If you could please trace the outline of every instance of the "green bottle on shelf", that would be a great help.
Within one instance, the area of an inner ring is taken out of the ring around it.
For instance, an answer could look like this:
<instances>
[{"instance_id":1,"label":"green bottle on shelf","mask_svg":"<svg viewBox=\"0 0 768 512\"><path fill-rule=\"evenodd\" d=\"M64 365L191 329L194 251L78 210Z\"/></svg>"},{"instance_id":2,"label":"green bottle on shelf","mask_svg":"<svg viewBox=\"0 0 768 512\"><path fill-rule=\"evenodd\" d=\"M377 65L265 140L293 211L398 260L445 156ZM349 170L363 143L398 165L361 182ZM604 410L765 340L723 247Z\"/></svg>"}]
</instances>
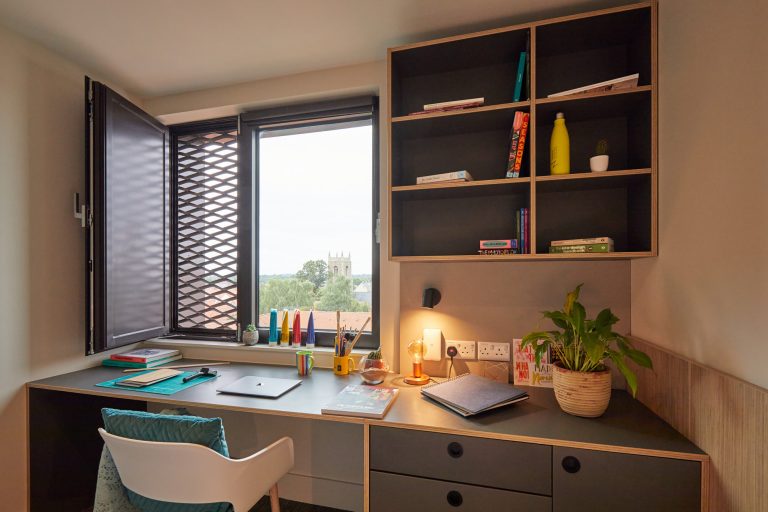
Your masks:
<instances>
[{"instance_id":1,"label":"green bottle on shelf","mask_svg":"<svg viewBox=\"0 0 768 512\"><path fill-rule=\"evenodd\" d=\"M565 123L565 118L563 112L557 112L555 120L550 142L550 174L555 175L570 174L570 145L568 132Z\"/></svg>"}]
</instances>

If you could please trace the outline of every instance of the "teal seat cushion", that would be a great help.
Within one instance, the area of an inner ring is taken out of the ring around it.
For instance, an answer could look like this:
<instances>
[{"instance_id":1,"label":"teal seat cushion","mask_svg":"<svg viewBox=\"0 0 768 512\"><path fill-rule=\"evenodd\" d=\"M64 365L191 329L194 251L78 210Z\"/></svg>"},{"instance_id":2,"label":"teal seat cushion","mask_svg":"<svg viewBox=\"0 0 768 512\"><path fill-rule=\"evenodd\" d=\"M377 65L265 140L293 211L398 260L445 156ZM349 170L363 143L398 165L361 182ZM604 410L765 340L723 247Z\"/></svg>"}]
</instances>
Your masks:
<instances>
[{"instance_id":1,"label":"teal seat cushion","mask_svg":"<svg viewBox=\"0 0 768 512\"><path fill-rule=\"evenodd\" d=\"M187 415L156 414L139 411L120 410L105 408L102 412L105 431L121 437L147 441L191 443L207 447L227 457L229 456L221 418L205 418ZM227 503L201 504L183 504L158 501L145 497L126 489L126 496L131 505L144 512L231 512L231 505Z\"/></svg>"}]
</instances>

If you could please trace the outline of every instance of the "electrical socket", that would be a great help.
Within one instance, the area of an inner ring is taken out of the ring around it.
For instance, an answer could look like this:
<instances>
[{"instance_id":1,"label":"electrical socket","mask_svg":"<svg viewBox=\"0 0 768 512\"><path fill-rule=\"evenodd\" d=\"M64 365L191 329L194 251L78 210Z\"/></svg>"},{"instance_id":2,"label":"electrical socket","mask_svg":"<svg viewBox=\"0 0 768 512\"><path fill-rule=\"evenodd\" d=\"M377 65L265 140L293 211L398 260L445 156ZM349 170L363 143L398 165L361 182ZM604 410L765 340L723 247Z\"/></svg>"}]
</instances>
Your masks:
<instances>
[{"instance_id":1,"label":"electrical socket","mask_svg":"<svg viewBox=\"0 0 768 512\"><path fill-rule=\"evenodd\" d=\"M486 361L510 361L510 343L500 342L477 342L478 352L477 360Z\"/></svg>"},{"instance_id":2,"label":"electrical socket","mask_svg":"<svg viewBox=\"0 0 768 512\"><path fill-rule=\"evenodd\" d=\"M475 352L476 342L474 341L446 340L446 344L445 357L449 358L447 352L448 348L452 346L456 347L458 353L455 358L466 359L476 359Z\"/></svg>"}]
</instances>

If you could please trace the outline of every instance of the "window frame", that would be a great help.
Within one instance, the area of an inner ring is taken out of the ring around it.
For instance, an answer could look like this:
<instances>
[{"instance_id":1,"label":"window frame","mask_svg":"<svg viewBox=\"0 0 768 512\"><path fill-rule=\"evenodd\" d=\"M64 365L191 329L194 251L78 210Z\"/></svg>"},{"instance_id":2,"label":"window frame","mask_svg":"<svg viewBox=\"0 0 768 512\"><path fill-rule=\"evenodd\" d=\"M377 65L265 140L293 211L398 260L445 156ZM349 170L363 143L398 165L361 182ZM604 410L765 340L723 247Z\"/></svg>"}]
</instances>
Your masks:
<instances>
[{"instance_id":1,"label":"window frame","mask_svg":"<svg viewBox=\"0 0 768 512\"><path fill-rule=\"evenodd\" d=\"M248 194L242 194L242 200L251 204L241 204L241 212L246 213L251 226L240 226L241 233L248 233L249 245L241 255L249 254L248 259L240 261L248 265L249 274L254 277L250 284L252 288L247 307L248 322L258 323L258 259L259 239L258 235L259 189L259 135L261 131L333 124L359 119L370 119L372 128L372 202L371 225L372 263L372 296L371 313L372 319L371 332L362 335L356 346L360 348L377 348L380 344L380 243L378 239L380 206L379 131L378 96L363 96L359 97L309 103L250 111L241 115L238 145L238 164L242 181L252 184ZM316 346L333 346L335 330L318 330L316 332ZM259 343L266 343L269 329L259 326ZM246 221L246 214L241 218Z\"/></svg>"},{"instance_id":2,"label":"window frame","mask_svg":"<svg viewBox=\"0 0 768 512\"><path fill-rule=\"evenodd\" d=\"M380 207L379 126L378 96L365 96L250 111L236 117L229 117L179 124L170 127L170 198L171 248L170 269L171 327L169 336L206 340L238 341L238 332L222 329L178 328L178 136L214 130L238 129L238 193L237 326L242 330L250 323L258 324L259 276L258 269L259 175L258 140L261 131L333 124L354 120L370 119L372 130L372 209L371 216L372 278L371 332L363 334L356 346L360 348L377 348L380 344L380 243L378 239ZM333 346L335 330L316 330L316 346ZM268 328L259 327L259 344L267 344Z\"/></svg>"}]
</instances>

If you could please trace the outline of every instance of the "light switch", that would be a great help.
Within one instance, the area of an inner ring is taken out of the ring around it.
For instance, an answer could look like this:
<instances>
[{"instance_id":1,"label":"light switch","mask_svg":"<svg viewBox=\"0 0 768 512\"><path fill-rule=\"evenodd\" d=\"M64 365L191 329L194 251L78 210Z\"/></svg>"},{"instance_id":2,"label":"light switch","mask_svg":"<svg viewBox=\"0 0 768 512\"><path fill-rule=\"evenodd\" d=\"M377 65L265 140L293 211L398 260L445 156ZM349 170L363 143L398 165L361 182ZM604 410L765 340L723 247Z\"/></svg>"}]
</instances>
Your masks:
<instances>
[{"instance_id":1,"label":"light switch","mask_svg":"<svg viewBox=\"0 0 768 512\"><path fill-rule=\"evenodd\" d=\"M442 359L442 334L440 329L435 329L427 328L423 330L424 358L425 360L438 361Z\"/></svg>"}]
</instances>

